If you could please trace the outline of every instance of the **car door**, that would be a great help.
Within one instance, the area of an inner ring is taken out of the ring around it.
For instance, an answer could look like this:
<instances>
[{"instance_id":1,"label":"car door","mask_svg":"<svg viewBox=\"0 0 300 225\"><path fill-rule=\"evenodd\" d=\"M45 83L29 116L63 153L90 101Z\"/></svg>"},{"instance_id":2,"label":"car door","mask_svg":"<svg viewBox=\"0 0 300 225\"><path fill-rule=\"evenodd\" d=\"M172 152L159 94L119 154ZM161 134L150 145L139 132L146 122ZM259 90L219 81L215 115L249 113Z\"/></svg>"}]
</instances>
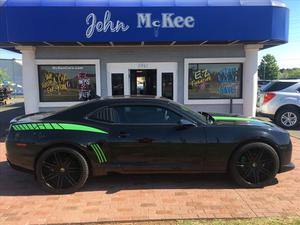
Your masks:
<instances>
[{"instance_id":1,"label":"car door","mask_svg":"<svg viewBox=\"0 0 300 225\"><path fill-rule=\"evenodd\" d=\"M179 123L181 119L189 120L182 115L168 108L159 105L135 104L127 105L115 105L110 108L118 117L112 125L111 132L107 143L110 153L112 166L118 167L125 171L131 172L158 171L163 172L171 170L201 170L203 166L203 154L205 146L205 136L203 127L195 125L195 126L180 127Z\"/></svg>"}]
</instances>

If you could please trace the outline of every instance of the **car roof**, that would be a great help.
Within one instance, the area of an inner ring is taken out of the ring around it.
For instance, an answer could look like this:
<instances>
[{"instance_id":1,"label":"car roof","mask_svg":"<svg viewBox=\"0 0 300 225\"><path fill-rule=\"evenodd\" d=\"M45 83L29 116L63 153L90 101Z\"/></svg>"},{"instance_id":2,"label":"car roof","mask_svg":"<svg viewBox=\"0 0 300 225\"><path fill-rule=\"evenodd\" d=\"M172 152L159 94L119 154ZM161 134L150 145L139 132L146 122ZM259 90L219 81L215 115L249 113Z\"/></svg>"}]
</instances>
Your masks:
<instances>
[{"instance_id":1,"label":"car roof","mask_svg":"<svg viewBox=\"0 0 300 225\"><path fill-rule=\"evenodd\" d=\"M99 97L95 99L75 105L55 113L51 116L46 118L49 119L63 119L76 120L83 117L84 116L101 107L117 103L150 103L157 103L167 104L172 101L166 98L154 96L140 96L136 95L138 96L123 96Z\"/></svg>"},{"instance_id":2,"label":"car roof","mask_svg":"<svg viewBox=\"0 0 300 225\"><path fill-rule=\"evenodd\" d=\"M127 95L123 96L123 95L121 96L115 96L101 97L97 99L100 100L114 100L131 99L139 99L139 100L143 99L147 100L152 99L167 100L168 101L169 99L163 97L148 95Z\"/></svg>"}]
</instances>

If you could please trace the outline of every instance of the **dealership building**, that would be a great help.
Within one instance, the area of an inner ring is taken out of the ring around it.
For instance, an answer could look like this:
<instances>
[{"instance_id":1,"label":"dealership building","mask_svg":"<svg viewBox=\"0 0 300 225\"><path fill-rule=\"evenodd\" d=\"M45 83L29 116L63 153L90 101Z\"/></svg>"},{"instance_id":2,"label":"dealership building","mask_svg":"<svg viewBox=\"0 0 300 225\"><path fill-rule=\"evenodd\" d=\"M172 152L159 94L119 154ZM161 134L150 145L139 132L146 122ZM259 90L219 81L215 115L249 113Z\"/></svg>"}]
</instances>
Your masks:
<instances>
[{"instance_id":1,"label":"dealership building","mask_svg":"<svg viewBox=\"0 0 300 225\"><path fill-rule=\"evenodd\" d=\"M0 47L21 52L23 59L23 83L26 114L41 111L52 111L100 96L133 95L154 95L169 98L199 111L242 114L249 116L255 116L257 86L258 50L283 44L288 41L289 10L281 0L5 0L0 0Z\"/></svg>"}]
</instances>

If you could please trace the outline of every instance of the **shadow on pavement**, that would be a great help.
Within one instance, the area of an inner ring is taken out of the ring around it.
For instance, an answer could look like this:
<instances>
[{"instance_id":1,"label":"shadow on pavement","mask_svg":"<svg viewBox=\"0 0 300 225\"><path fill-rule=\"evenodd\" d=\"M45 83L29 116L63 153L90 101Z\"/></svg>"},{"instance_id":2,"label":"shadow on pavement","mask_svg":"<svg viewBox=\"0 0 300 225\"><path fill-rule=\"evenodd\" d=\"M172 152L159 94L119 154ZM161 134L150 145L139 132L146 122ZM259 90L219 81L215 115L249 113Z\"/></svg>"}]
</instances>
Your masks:
<instances>
[{"instance_id":1,"label":"shadow on pavement","mask_svg":"<svg viewBox=\"0 0 300 225\"><path fill-rule=\"evenodd\" d=\"M233 183L228 175L220 174L170 174L148 175L127 175L114 174L106 176L90 178L83 188L80 192L104 191L108 194L113 194L123 190L136 190L159 189L236 189L240 188ZM48 195L50 194L41 190L35 180L33 175L17 171L12 169L7 162L0 162L0 196L21 196L44 195ZM269 185L274 185L278 183L277 179L274 179L274 182Z\"/></svg>"}]
</instances>

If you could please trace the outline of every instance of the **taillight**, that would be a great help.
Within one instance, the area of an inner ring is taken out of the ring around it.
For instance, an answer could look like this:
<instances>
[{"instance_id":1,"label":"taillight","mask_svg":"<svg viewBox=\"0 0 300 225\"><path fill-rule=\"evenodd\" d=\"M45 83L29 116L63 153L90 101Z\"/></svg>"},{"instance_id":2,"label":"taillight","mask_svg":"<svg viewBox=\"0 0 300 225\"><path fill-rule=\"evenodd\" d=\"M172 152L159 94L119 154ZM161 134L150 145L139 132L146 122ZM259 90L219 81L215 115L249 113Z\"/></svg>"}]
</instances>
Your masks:
<instances>
[{"instance_id":1,"label":"taillight","mask_svg":"<svg viewBox=\"0 0 300 225\"><path fill-rule=\"evenodd\" d=\"M267 103L268 102L273 99L276 95L277 94L270 92L268 92L264 94L263 104Z\"/></svg>"}]
</instances>

